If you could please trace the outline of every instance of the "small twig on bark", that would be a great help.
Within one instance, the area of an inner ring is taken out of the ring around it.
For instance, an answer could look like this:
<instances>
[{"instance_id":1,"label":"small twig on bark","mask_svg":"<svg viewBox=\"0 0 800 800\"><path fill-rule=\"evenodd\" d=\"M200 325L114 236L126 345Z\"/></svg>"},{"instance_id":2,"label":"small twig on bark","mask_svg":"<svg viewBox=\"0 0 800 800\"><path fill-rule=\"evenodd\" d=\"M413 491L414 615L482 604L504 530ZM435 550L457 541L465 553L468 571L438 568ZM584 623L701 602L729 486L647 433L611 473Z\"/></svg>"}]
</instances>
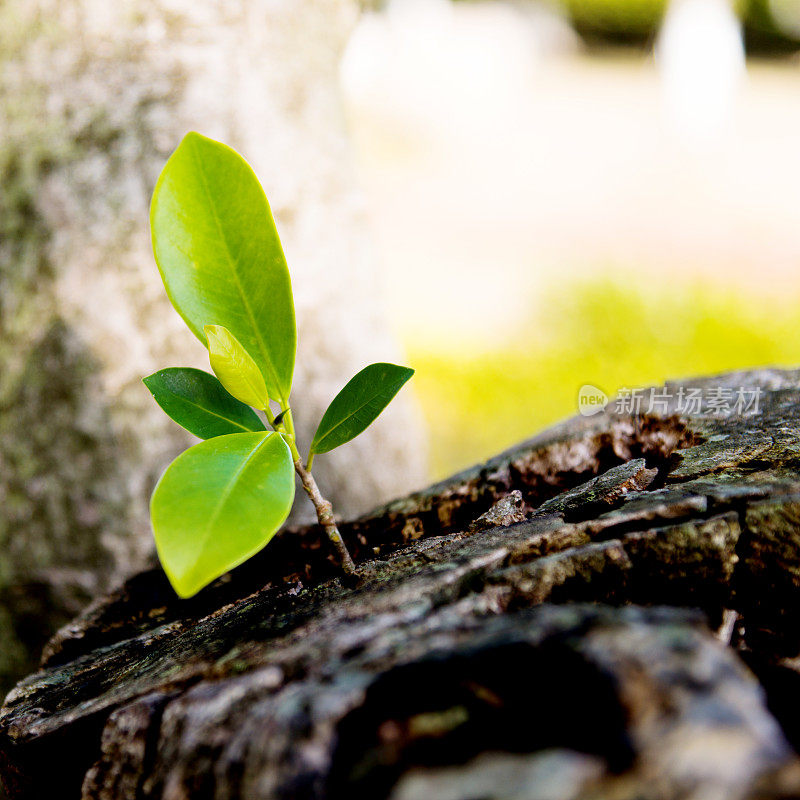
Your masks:
<instances>
[{"instance_id":1,"label":"small twig on bark","mask_svg":"<svg viewBox=\"0 0 800 800\"><path fill-rule=\"evenodd\" d=\"M294 463L295 469L301 479L304 489L314 505L319 522L329 539L335 547L339 563L346 575L355 577L357 573L354 562L336 524L331 503L323 497L313 476L304 466L301 459L296 459Z\"/></svg>"}]
</instances>

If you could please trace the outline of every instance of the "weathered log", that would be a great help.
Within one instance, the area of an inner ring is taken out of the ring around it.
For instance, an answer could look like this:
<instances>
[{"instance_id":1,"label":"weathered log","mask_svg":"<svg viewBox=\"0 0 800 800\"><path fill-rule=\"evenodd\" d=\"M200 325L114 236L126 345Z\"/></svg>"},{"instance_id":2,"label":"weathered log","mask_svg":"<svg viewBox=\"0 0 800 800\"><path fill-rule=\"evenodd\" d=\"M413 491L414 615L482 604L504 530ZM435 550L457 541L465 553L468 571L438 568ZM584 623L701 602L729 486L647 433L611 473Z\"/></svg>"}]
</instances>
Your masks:
<instances>
[{"instance_id":1,"label":"weathered log","mask_svg":"<svg viewBox=\"0 0 800 800\"><path fill-rule=\"evenodd\" d=\"M761 392L757 414L679 414L677 386L667 406L645 414L606 413L568 421L474 469L341 526L361 570L360 586L343 586L315 527L286 530L263 553L188 601L178 601L155 564L100 601L50 641L41 670L16 686L0 714L0 769L11 798L137 799L142 798L459 798L772 798L800 796L800 452L800 372L764 371L726 375L685 384L708 393L742 387Z\"/></svg>"}]
</instances>

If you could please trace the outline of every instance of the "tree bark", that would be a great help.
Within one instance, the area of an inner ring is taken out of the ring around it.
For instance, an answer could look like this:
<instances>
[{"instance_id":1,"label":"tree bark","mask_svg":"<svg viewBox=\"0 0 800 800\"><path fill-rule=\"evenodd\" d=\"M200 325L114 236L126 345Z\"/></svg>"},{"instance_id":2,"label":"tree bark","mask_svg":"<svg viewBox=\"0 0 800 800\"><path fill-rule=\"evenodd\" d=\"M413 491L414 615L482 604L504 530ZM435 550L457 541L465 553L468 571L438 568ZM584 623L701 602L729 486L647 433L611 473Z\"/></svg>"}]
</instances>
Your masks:
<instances>
[{"instance_id":1,"label":"tree bark","mask_svg":"<svg viewBox=\"0 0 800 800\"><path fill-rule=\"evenodd\" d=\"M800 796L800 460L800 372L764 370L685 383L708 394L741 388L761 391L758 414L717 416L679 413L677 385L667 408L634 415L611 411L568 421L471 470L339 527L361 571L358 587L343 585L317 526L285 531L261 554L188 601L177 600L157 566L135 576L60 632L47 647L43 667L11 692L0 715L0 760L3 779L12 798L248 798L548 798L772 798Z\"/></svg>"}]
</instances>

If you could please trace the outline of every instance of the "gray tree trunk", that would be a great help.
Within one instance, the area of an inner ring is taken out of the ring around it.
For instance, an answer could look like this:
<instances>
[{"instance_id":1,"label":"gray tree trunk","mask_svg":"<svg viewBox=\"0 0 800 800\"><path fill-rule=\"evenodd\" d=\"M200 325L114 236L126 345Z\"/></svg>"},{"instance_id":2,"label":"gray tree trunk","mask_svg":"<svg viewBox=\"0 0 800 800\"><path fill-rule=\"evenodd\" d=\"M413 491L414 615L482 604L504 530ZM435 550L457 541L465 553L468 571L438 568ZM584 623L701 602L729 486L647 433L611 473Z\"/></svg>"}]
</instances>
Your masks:
<instances>
[{"instance_id":1,"label":"gray tree trunk","mask_svg":"<svg viewBox=\"0 0 800 800\"><path fill-rule=\"evenodd\" d=\"M232 144L250 160L265 185L284 243L295 287L299 335L298 367L294 397L299 431L307 439L330 399L349 377L368 362L399 358L385 322L339 99L338 62L358 12L356 0L6 0L0 8L0 506L0 691L31 666L44 639L108 584L141 562L150 547L147 498L161 469L191 441L155 405L139 379L160 367L189 364L208 368L206 354L169 305L151 255L148 224L149 197L158 173L183 134L191 128ZM319 463L318 478L341 514L361 513L376 501L424 484L424 456L418 423L407 399L401 399L368 435ZM368 458L372 466L355 482L347 477Z\"/></svg>"},{"instance_id":2,"label":"gray tree trunk","mask_svg":"<svg viewBox=\"0 0 800 800\"><path fill-rule=\"evenodd\" d=\"M333 574L325 545L315 527L285 531L266 551L189 601L177 601L157 566L132 578L51 640L42 669L15 688L0 714L0 772L13 798L80 798L84 800L325 798L593 800L759 800L800 796L800 667L800 372L768 371L730 375L689 383L710 398L741 387L761 392L758 414L712 416L678 412L674 385L670 407L639 415L610 412L567 422L483 464L341 527L361 568L361 585L348 588Z\"/></svg>"}]
</instances>

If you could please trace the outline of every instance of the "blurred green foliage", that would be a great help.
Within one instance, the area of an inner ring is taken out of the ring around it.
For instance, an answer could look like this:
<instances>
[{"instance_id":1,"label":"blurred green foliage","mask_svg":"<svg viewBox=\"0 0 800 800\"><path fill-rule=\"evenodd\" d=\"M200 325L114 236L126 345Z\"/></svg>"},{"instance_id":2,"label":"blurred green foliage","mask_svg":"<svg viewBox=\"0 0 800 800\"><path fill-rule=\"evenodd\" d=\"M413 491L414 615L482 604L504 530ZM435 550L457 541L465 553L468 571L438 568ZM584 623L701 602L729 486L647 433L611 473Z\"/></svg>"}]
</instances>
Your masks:
<instances>
[{"instance_id":1,"label":"blurred green foliage","mask_svg":"<svg viewBox=\"0 0 800 800\"><path fill-rule=\"evenodd\" d=\"M751 54L780 55L796 51L800 46L800 2L796 0L744 0L740 3L742 18L745 24L745 41L747 52Z\"/></svg>"},{"instance_id":2,"label":"blurred green foliage","mask_svg":"<svg viewBox=\"0 0 800 800\"><path fill-rule=\"evenodd\" d=\"M411 345L411 364L416 370L416 391L430 430L432 469L438 478L490 456L555 422L577 413L577 392L584 383L596 385L612 397L620 388L656 385L671 379L765 365L791 366L800 363L800 317L793 303L723 292L708 285L677 285L670 281L599 279L553 291L542 303L539 317L495 350L478 353L446 351Z\"/></svg>"},{"instance_id":3,"label":"blurred green foliage","mask_svg":"<svg viewBox=\"0 0 800 800\"><path fill-rule=\"evenodd\" d=\"M670 0L520 0L524 2L549 4L565 15L587 45L593 48L603 48L620 46L651 47ZM779 56L800 50L800 2L796 0L730 0L743 25L745 43L748 55ZM474 2L474 0L459 0L463 2Z\"/></svg>"},{"instance_id":4,"label":"blurred green foliage","mask_svg":"<svg viewBox=\"0 0 800 800\"><path fill-rule=\"evenodd\" d=\"M555 0L564 9L577 31L591 44L639 44L650 40L655 34L667 7L667 0Z\"/></svg>"},{"instance_id":5,"label":"blurred green foliage","mask_svg":"<svg viewBox=\"0 0 800 800\"><path fill-rule=\"evenodd\" d=\"M549 0L565 12L575 28L587 43L594 46L624 45L646 46L652 43L668 5L668 0ZM778 55L796 50L800 45L800 4L795 0L733 0L733 6L743 22L746 46L749 54Z\"/></svg>"}]
</instances>

